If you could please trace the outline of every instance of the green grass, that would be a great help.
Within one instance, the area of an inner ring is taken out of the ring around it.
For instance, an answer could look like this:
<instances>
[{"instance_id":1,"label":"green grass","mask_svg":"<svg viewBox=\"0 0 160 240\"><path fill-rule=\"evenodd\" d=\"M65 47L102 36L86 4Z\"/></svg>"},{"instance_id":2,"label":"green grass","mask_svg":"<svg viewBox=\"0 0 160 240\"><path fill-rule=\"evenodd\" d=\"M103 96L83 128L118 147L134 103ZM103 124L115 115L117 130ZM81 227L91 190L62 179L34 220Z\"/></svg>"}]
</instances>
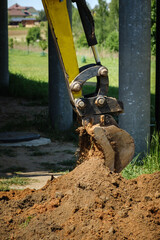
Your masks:
<instances>
[{"instance_id":1,"label":"green grass","mask_svg":"<svg viewBox=\"0 0 160 240\"><path fill-rule=\"evenodd\" d=\"M47 83L48 81L48 57L42 57L41 58L40 53L34 52L30 52L28 55L27 51L14 49L9 51L9 71L13 74L19 75L21 77L23 76L24 79L35 81L40 83L44 82ZM115 55L111 54L107 54L106 57L101 59L102 64L108 68L109 72L109 85L112 87L118 88L118 57ZM156 58L152 57L151 66L151 93L154 94L155 92L155 59ZM87 64L94 63L95 61L93 57L86 57L86 62L85 64L81 62L81 56L77 56L79 67L80 67ZM96 81L96 79L92 79L91 81Z\"/></svg>"},{"instance_id":2,"label":"green grass","mask_svg":"<svg viewBox=\"0 0 160 240\"><path fill-rule=\"evenodd\" d=\"M124 177L128 179L135 178L140 175L143 174L148 174L153 173L157 171L160 171L160 150L159 139L158 133L154 133L152 136L152 137L150 145L150 150L146 155L146 156L141 159L141 156L139 155L135 157L132 161L122 172L123 177Z\"/></svg>"},{"instance_id":3,"label":"green grass","mask_svg":"<svg viewBox=\"0 0 160 240\"><path fill-rule=\"evenodd\" d=\"M14 49L11 51L10 49L9 54L9 70L11 73L21 75L29 80L34 80L40 82L48 82L48 59L47 54L45 57L41 57L40 54L41 53L31 52L30 51L29 55L27 51L18 50Z\"/></svg>"},{"instance_id":4,"label":"green grass","mask_svg":"<svg viewBox=\"0 0 160 240\"><path fill-rule=\"evenodd\" d=\"M12 178L0 180L0 191L9 191L11 186L15 185L19 185L23 186L28 184L30 180L26 178L18 177L12 177Z\"/></svg>"},{"instance_id":5,"label":"green grass","mask_svg":"<svg viewBox=\"0 0 160 240\"><path fill-rule=\"evenodd\" d=\"M29 100L36 101L42 105L48 105L48 57L41 57L39 53L35 52L31 52L29 54L25 51L13 49L12 51L9 51L9 61L10 79L10 83L9 94L12 96L25 98ZM111 54L107 54L105 58L102 58L102 64L109 69L109 88L108 95L113 97L118 98L118 59L117 55ZM152 57L151 66L151 122L154 123L155 121L155 89L155 59L156 58ZM95 87L93 86L84 85L83 90L83 95L90 93L94 91ZM94 63L94 57L86 57L86 61L85 65L87 64ZM81 56L79 55L77 56L79 65L80 66L84 65L81 61ZM92 79L89 81L96 81L96 79Z\"/></svg>"}]
</instances>

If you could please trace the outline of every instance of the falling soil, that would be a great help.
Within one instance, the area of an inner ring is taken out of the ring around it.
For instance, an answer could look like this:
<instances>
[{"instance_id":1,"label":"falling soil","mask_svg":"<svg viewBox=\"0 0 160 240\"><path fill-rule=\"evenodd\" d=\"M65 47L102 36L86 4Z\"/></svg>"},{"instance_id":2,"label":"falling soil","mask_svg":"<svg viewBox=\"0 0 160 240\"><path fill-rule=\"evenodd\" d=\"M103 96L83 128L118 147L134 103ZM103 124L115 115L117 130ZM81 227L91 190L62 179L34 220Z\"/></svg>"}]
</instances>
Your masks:
<instances>
[{"instance_id":1,"label":"falling soil","mask_svg":"<svg viewBox=\"0 0 160 240\"><path fill-rule=\"evenodd\" d=\"M41 239L64 240L70 239L81 240L120 240L118 239L141 240L160 240L160 171L151 175L143 175L133 180L126 180L120 174L110 172L105 166L102 158L93 157L78 166L71 172L67 174L48 182L41 190L33 190L27 189L23 191L18 191L0 192L0 235L2 240L7 239L28 239L37 240Z\"/></svg>"}]
</instances>

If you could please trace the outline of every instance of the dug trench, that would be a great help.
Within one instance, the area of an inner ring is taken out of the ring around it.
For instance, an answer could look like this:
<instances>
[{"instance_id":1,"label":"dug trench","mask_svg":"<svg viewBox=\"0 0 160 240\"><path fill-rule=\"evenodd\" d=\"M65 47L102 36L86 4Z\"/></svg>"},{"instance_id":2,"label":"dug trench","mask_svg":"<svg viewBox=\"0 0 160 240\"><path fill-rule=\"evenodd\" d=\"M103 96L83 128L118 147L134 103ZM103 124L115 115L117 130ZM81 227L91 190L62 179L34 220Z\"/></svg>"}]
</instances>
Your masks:
<instances>
[{"instance_id":1,"label":"dug trench","mask_svg":"<svg viewBox=\"0 0 160 240\"><path fill-rule=\"evenodd\" d=\"M127 180L122 177L120 173L111 172L105 165L103 155L96 154L88 156L87 160L83 162L72 171L65 175L49 180L43 188L36 190L26 189L22 191L14 190L7 192L0 192L0 235L2 240L13 239L19 240L20 239L26 240L30 239L35 240L43 239L58 240L67 240L71 239L78 240L119 240L123 239L134 240L160 240L160 172L149 175L144 175L132 180Z\"/></svg>"}]
</instances>

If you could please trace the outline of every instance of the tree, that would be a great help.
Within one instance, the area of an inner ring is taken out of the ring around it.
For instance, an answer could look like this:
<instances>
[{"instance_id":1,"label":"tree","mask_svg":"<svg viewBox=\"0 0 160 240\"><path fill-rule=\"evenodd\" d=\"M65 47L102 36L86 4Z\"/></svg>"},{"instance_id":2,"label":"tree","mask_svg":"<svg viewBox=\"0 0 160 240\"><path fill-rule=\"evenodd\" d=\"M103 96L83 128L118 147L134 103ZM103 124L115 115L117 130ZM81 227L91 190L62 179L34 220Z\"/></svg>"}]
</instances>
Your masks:
<instances>
[{"instance_id":1,"label":"tree","mask_svg":"<svg viewBox=\"0 0 160 240\"><path fill-rule=\"evenodd\" d=\"M114 30L118 31L119 29L119 0L112 0L109 5L109 16L108 21L109 31L116 31Z\"/></svg>"},{"instance_id":2,"label":"tree","mask_svg":"<svg viewBox=\"0 0 160 240\"><path fill-rule=\"evenodd\" d=\"M32 27L34 28L30 28L28 31L26 39L28 41L31 43L32 42L33 44L36 40L40 39L39 40L41 39L40 32L40 28L38 27Z\"/></svg>"},{"instance_id":3,"label":"tree","mask_svg":"<svg viewBox=\"0 0 160 240\"><path fill-rule=\"evenodd\" d=\"M112 0L109 5L109 12L106 23L107 27L107 37L105 46L112 51L119 51L119 0Z\"/></svg>"},{"instance_id":4,"label":"tree","mask_svg":"<svg viewBox=\"0 0 160 240\"><path fill-rule=\"evenodd\" d=\"M83 29L80 18L78 11L79 10L72 5L72 28L73 36L76 42L82 34L83 33Z\"/></svg>"},{"instance_id":5,"label":"tree","mask_svg":"<svg viewBox=\"0 0 160 240\"><path fill-rule=\"evenodd\" d=\"M9 46L11 50L14 48L14 42L13 38L10 38L9 41Z\"/></svg>"},{"instance_id":6,"label":"tree","mask_svg":"<svg viewBox=\"0 0 160 240\"><path fill-rule=\"evenodd\" d=\"M106 24L108 13L108 5L105 0L98 0L98 5L96 5L96 8L95 6L93 13L94 11L95 26L96 30L96 34L99 44L103 44L105 41L107 35L106 28Z\"/></svg>"},{"instance_id":7,"label":"tree","mask_svg":"<svg viewBox=\"0 0 160 240\"><path fill-rule=\"evenodd\" d=\"M11 17L8 13L8 24L9 26L11 19Z\"/></svg>"},{"instance_id":8,"label":"tree","mask_svg":"<svg viewBox=\"0 0 160 240\"><path fill-rule=\"evenodd\" d=\"M47 49L48 45L46 40L40 40L39 43L40 48L41 46L43 53L42 51L42 56L46 56L45 55L44 51Z\"/></svg>"},{"instance_id":9,"label":"tree","mask_svg":"<svg viewBox=\"0 0 160 240\"><path fill-rule=\"evenodd\" d=\"M47 21L47 18L44 10L40 10L39 12L39 16L37 18L38 20L43 21Z\"/></svg>"},{"instance_id":10,"label":"tree","mask_svg":"<svg viewBox=\"0 0 160 240\"><path fill-rule=\"evenodd\" d=\"M76 42L77 43L77 47L81 48L82 47L88 47L88 45L85 34L83 32Z\"/></svg>"},{"instance_id":11,"label":"tree","mask_svg":"<svg viewBox=\"0 0 160 240\"><path fill-rule=\"evenodd\" d=\"M106 40L106 47L110 49L112 51L118 52L119 50L119 40L118 31L112 31L108 36Z\"/></svg>"},{"instance_id":12,"label":"tree","mask_svg":"<svg viewBox=\"0 0 160 240\"><path fill-rule=\"evenodd\" d=\"M41 39L40 32L40 28L38 27L34 27L29 29L26 37L26 41L28 48L28 54L29 52L29 46L30 44L35 42L36 40L40 40Z\"/></svg>"},{"instance_id":13,"label":"tree","mask_svg":"<svg viewBox=\"0 0 160 240\"><path fill-rule=\"evenodd\" d=\"M29 53L29 51L30 39L29 37L26 37L27 46L28 50L28 55Z\"/></svg>"}]
</instances>

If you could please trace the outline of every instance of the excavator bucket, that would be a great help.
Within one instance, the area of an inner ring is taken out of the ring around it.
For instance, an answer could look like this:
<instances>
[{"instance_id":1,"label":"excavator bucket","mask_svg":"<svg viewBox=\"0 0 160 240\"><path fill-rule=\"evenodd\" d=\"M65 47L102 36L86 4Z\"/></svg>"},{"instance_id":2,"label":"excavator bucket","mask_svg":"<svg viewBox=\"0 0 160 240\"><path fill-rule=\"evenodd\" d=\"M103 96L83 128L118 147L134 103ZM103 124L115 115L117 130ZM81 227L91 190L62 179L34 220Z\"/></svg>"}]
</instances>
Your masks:
<instances>
[{"instance_id":1,"label":"excavator bucket","mask_svg":"<svg viewBox=\"0 0 160 240\"><path fill-rule=\"evenodd\" d=\"M132 159L134 154L135 147L133 138L125 131L114 125L106 126L100 126L100 124L98 124L91 126L90 123L87 127L83 127L79 128L79 132L80 140L79 144L80 146L79 160L78 163L81 163L87 159L95 157L103 158L105 166L109 168L110 170L118 173L122 171L129 163Z\"/></svg>"}]
</instances>

